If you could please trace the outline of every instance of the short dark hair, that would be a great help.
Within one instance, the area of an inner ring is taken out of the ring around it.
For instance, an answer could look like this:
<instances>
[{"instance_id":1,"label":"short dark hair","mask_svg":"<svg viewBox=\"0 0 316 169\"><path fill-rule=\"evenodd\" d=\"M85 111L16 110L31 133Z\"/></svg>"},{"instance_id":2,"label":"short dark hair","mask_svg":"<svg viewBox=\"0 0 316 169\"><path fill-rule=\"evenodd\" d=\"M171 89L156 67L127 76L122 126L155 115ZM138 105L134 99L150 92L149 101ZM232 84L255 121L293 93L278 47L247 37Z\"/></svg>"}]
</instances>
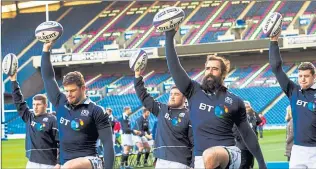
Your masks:
<instances>
[{"instance_id":1,"label":"short dark hair","mask_svg":"<svg viewBox=\"0 0 316 169\"><path fill-rule=\"evenodd\" d=\"M170 92L172 89L177 89L179 88L175 85L174 85L170 88Z\"/></svg>"},{"instance_id":2,"label":"short dark hair","mask_svg":"<svg viewBox=\"0 0 316 169\"><path fill-rule=\"evenodd\" d=\"M145 112L150 111L149 109L145 108L143 108L143 113L147 113Z\"/></svg>"},{"instance_id":3,"label":"short dark hair","mask_svg":"<svg viewBox=\"0 0 316 169\"><path fill-rule=\"evenodd\" d=\"M42 94L38 94L34 96L33 99L34 100L41 100L43 104L47 104L47 99L46 95Z\"/></svg>"},{"instance_id":4,"label":"short dark hair","mask_svg":"<svg viewBox=\"0 0 316 169\"><path fill-rule=\"evenodd\" d=\"M65 75L63 79L63 82L62 82L64 86L72 84L76 84L79 87L85 86L85 83L83 75L79 72L77 71L73 71L75 72L70 72Z\"/></svg>"},{"instance_id":5,"label":"short dark hair","mask_svg":"<svg viewBox=\"0 0 316 169\"><path fill-rule=\"evenodd\" d=\"M219 61L221 65L221 72L222 78L226 78L227 75L230 70L230 61L221 56L209 55L208 55L206 60L206 64L205 62L206 65L208 61L213 61L211 60Z\"/></svg>"},{"instance_id":6,"label":"short dark hair","mask_svg":"<svg viewBox=\"0 0 316 169\"><path fill-rule=\"evenodd\" d=\"M298 70L310 70L313 76L315 73L315 66L310 62L303 62L298 66Z\"/></svg>"}]
</instances>

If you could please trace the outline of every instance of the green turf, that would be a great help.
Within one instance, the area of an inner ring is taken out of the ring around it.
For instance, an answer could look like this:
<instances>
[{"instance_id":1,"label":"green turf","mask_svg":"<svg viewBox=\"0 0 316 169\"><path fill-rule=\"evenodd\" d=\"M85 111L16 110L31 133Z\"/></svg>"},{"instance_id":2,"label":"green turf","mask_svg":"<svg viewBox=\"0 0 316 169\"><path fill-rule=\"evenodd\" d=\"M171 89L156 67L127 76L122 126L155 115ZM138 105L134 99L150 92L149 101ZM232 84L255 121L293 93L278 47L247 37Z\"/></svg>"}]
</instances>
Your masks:
<instances>
[{"instance_id":1,"label":"green turf","mask_svg":"<svg viewBox=\"0 0 316 169\"><path fill-rule=\"evenodd\" d=\"M286 161L286 159L284 155L285 143L285 130L273 130L269 131L264 131L264 138L259 140L261 147L262 150L266 161ZM21 139L19 140L13 140L3 141L2 144L2 168L25 168L25 167L27 160L25 157L24 142L25 141ZM147 167L145 168L141 168L144 169L151 169L154 167ZM254 167L257 168L257 165Z\"/></svg>"}]
</instances>

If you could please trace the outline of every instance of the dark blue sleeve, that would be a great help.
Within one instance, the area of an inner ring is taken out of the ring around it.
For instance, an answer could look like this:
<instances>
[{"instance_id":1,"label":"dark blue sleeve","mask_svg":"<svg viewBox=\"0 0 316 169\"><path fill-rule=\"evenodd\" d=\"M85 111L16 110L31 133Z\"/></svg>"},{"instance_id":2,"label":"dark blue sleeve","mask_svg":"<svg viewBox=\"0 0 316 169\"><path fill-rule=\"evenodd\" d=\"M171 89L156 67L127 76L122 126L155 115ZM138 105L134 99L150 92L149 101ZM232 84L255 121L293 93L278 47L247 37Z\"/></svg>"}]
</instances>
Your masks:
<instances>
[{"instance_id":1,"label":"dark blue sleeve","mask_svg":"<svg viewBox=\"0 0 316 169\"><path fill-rule=\"evenodd\" d=\"M56 116L52 115L51 120L52 128L51 126L53 141L54 139L56 143L58 148L59 149L59 131L57 125L57 120ZM59 154L59 150L57 152L57 163L60 164Z\"/></svg>"},{"instance_id":2,"label":"dark blue sleeve","mask_svg":"<svg viewBox=\"0 0 316 169\"><path fill-rule=\"evenodd\" d=\"M110 128L111 130L111 126L109 120L109 115L106 113L105 112L103 108L99 106L96 106L95 110L93 114L93 116L96 126L97 129L100 130L106 128Z\"/></svg>"},{"instance_id":3,"label":"dark blue sleeve","mask_svg":"<svg viewBox=\"0 0 316 169\"><path fill-rule=\"evenodd\" d=\"M65 97L63 93L61 93L55 78L55 73L52 64L50 60L50 52L44 52L42 53L41 64L41 71L42 77L44 84L45 89L47 93L48 98L52 104L56 107L57 107L60 101L64 99L65 99ZM63 99L62 98L63 96Z\"/></svg>"},{"instance_id":4,"label":"dark blue sleeve","mask_svg":"<svg viewBox=\"0 0 316 169\"><path fill-rule=\"evenodd\" d=\"M283 70L282 67L283 62L281 57L279 48L278 43L277 41L271 41L270 43L269 56L269 60L272 70L272 71L275 75L282 89L289 98L292 94L293 89L297 86L296 85L293 81L291 81Z\"/></svg>"},{"instance_id":5,"label":"dark blue sleeve","mask_svg":"<svg viewBox=\"0 0 316 169\"><path fill-rule=\"evenodd\" d=\"M152 96L148 93L146 88L144 86L143 77L139 77L134 79L134 85L136 93L138 97L142 103L145 108L149 109L149 111L155 115L157 117L160 111L160 103L154 100Z\"/></svg>"},{"instance_id":6,"label":"dark blue sleeve","mask_svg":"<svg viewBox=\"0 0 316 169\"><path fill-rule=\"evenodd\" d=\"M112 135L111 127L106 127L108 128L98 129L99 138L101 141L103 146L104 158L104 169L113 169L114 163L114 159L115 159L114 155L114 151Z\"/></svg>"},{"instance_id":7,"label":"dark blue sleeve","mask_svg":"<svg viewBox=\"0 0 316 169\"><path fill-rule=\"evenodd\" d=\"M95 120L96 127L98 131L99 137L103 145L104 158L105 156L106 158L106 160L104 160L104 168L107 169L111 169L113 168L114 160L114 153L112 135L112 129L109 121L109 117L107 113L106 114L104 110L102 107L98 106L97 105L93 114L94 122Z\"/></svg>"},{"instance_id":8,"label":"dark blue sleeve","mask_svg":"<svg viewBox=\"0 0 316 169\"><path fill-rule=\"evenodd\" d=\"M194 147L193 132L191 122L190 120L189 125L188 135L190 142L190 143L192 154L190 166L192 168L194 168L194 163L195 159L193 148L194 150Z\"/></svg>"},{"instance_id":9,"label":"dark blue sleeve","mask_svg":"<svg viewBox=\"0 0 316 169\"><path fill-rule=\"evenodd\" d=\"M246 113L246 109L244 104L242 100L238 100L239 106L238 110L237 111L239 112L235 112L235 115L234 120L238 130L248 149L254 156L256 158L260 169L265 169L266 167L262 152L259 144L258 141L257 137L254 132L251 128L247 120ZM237 117L239 114L239 118Z\"/></svg>"},{"instance_id":10,"label":"dark blue sleeve","mask_svg":"<svg viewBox=\"0 0 316 169\"><path fill-rule=\"evenodd\" d=\"M17 81L13 81L11 82L12 86L12 93L13 101L19 114L19 115L26 124L29 121L32 114L30 111L28 106L24 99L20 89L19 85Z\"/></svg>"},{"instance_id":11,"label":"dark blue sleeve","mask_svg":"<svg viewBox=\"0 0 316 169\"><path fill-rule=\"evenodd\" d=\"M165 43L166 56L168 68L177 87L186 97L188 99L191 97L194 92L196 86L194 84L186 72L181 65L174 46L174 38L175 30L171 30L173 31L167 31L166 34L166 45Z\"/></svg>"},{"instance_id":12,"label":"dark blue sleeve","mask_svg":"<svg viewBox=\"0 0 316 169\"><path fill-rule=\"evenodd\" d=\"M53 116L52 119L52 131L53 135L52 135L57 143L58 141L59 143L59 132L57 124L57 120L56 116Z\"/></svg>"}]
</instances>

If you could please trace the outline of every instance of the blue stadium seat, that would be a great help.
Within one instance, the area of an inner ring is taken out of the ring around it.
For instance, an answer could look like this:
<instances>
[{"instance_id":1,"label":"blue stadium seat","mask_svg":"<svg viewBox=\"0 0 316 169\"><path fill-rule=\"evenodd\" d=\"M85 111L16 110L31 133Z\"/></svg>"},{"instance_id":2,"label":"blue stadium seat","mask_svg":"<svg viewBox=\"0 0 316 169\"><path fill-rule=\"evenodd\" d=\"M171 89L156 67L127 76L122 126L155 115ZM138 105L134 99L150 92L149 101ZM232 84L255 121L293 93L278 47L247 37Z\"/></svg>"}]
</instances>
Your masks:
<instances>
[{"instance_id":1,"label":"blue stadium seat","mask_svg":"<svg viewBox=\"0 0 316 169\"><path fill-rule=\"evenodd\" d=\"M89 89L99 88L106 87L104 86L108 85L118 78L119 77L113 76L109 76L111 77L102 77L98 79L88 86Z\"/></svg>"},{"instance_id":2,"label":"blue stadium seat","mask_svg":"<svg viewBox=\"0 0 316 169\"><path fill-rule=\"evenodd\" d=\"M235 72L234 72L228 77L232 78L235 78L242 79L246 77L254 70L253 67L249 66L250 67L236 68Z\"/></svg>"},{"instance_id":3,"label":"blue stadium seat","mask_svg":"<svg viewBox=\"0 0 316 169\"><path fill-rule=\"evenodd\" d=\"M285 95L280 101L276 103L276 105L271 108L264 116L266 117L267 121L267 125L285 125L286 123L285 119L286 111L286 107L291 104L290 103L289 100Z\"/></svg>"},{"instance_id":4,"label":"blue stadium seat","mask_svg":"<svg viewBox=\"0 0 316 169\"><path fill-rule=\"evenodd\" d=\"M84 31L84 33L88 33L99 30L100 29L106 24L113 19L114 16L108 16L104 17L100 17Z\"/></svg>"},{"instance_id":5,"label":"blue stadium seat","mask_svg":"<svg viewBox=\"0 0 316 169\"><path fill-rule=\"evenodd\" d=\"M168 73L156 73L148 79L145 80L145 85L157 85L166 80L171 77L170 76Z\"/></svg>"},{"instance_id":6,"label":"blue stadium seat","mask_svg":"<svg viewBox=\"0 0 316 169\"><path fill-rule=\"evenodd\" d=\"M272 3L274 2L266 1L257 1L253 6L248 12L245 17L246 19L249 18L256 16L262 16L268 8L271 3Z\"/></svg>"},{"instance_id":7,"label":"blue stadium seat","mask_svg":"<svg viewBox=\"0 0 316 169\"><path fill-rule=\"evenodd\" d=\"M142 18L135 26L137 28L143 27L147 27L152 25L152 21L155 15L155 14L154 12L150 12Z\"/></svg>"},{"instance_id":8,"label":"blue stadium seat","mask_svg":"<svg viewBox=\"0 0 316 169\"><path fill-rule=\"evenodd\" d=\"M241 13L243 12L246 7L247 7L248 3L242 3L238 4L231 4L227 9L220 17L220 19L234 19L238 18Z\"/></svg>"},{"instance_id":9,"label":"blue stadium seat","mask_svg":"<svg viewBox=\"0 0 316 169\"><path fill-rule=\"evenodd\" d=\"M304 14L311 14L315 13L316 7L316 1L311 1L310 5L308 7L305 11Z\"/></svg>"},{"instance_id":10,"label":"blue stadium seat","mask_svg":"<svg viewBox=\"0 0 316 169\"><path fill-rule=\"evenodd\" d=\"M224 35L226 31L209 31L201 38L200 43L205 43L214 42L218 41L218 36L223 35Z\"/></svg>"},{"instance_id":11,"label":"blue stadium seat","mask_svg":"<svg viewBox=\"0 0 316 169\"><path fill-rule=\"evenodd\" d=\"M99 40L95 43L92 45L93 46L89 48L88 52L99 51L104 51L104 45L109 45L113 43L113 40L110 40L109 38L105 38L101 40Z\"/></svg>"},{"instance_id":12,"label":"blue stadium seat","mask_svg":"<svg viewBox=\"0 0 316 169\"><path fill-rule=\"evenodd\" d=\"M235 89L236 88L229 89L229 91L236 95L240 97L244 100L246 100L250 101L252 106L256 112L260 112L274 100L277 96L281 94L282 91L280 87L253 87L249 88Z\"/></svg>"},{"instance_id":13,"label":"blue stadium seat","mask_svg":"<svg viewBox=\"0 0 316 169\"><path fill-rule=\"evenodd\" d=\"M193 16L188 22L189 23L201 22L205 22L206 18L213 12L213 10L217 8L218 7L213 6L215 7L201 7Z\"/></svg>"},{"instance_id":14,"label":"blue stadium seat","mask_svg":"<svg viewBox=\"0 0 316 169\"><path fill-rule=\"evenodd\" d=\"M165 36L163 35L159 36L152 36L143 44L141 48L152 47L158 47L162 45L159 44L160 40L165 40Z\"/></svg>"},{"instance_id":15,"label":"blue stadium seat","mask_svg":"<svg viewBox=\"0 0 316 169\"><path fill-rule=\"evenodd\" d=\"M123 18L116 22L112 28L110 30L116 31L114 30L117 29L126 29L142 14L134 14L130 15L127 15L123 16Z\"/></svg>"},{"instance_id":16,"label":"blue stadium seat","mask_svg":"<svg viewBox=\"0 0 316 169\"><path fill-rule=\"evenodd\" d=\"M130 75L126 76L125 76L114 84L114 85L123 86L124 86L133 82L134 78L134 76Z\"/></svg>"}]
</instances>

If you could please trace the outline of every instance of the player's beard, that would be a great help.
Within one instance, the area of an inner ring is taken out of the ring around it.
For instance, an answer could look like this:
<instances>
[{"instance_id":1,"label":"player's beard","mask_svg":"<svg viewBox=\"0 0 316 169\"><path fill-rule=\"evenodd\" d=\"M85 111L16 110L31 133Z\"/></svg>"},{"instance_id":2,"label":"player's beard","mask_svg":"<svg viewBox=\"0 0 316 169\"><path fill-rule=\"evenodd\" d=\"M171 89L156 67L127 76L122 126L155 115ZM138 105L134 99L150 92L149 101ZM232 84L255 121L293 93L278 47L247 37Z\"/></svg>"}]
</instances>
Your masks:
<instances>
[{"instance_id":1,"label":"player's beard","mask_svg":"<svg viewBox=\"0 0 316 169\"><path fill-rule=\"evenodd\" d=\"M209 74L203 78L202 85L201 84L202 89L206 92L212 93L218 90L222 85L222 81L221 77L217 77L212 75L213 74Z\"/></svg>"},{"instance_id":2,"label":"player's beard","mask_svg":"<svg viewBox=\"0 0 316 169\"><path fill-rule=\"evenodd\" d=\"M168 105L169 107L174 108L179 108L180 107L182 103L178 103L177 105L177 103L173 103L169 102Z\"/></svg>"}]
</instances>

